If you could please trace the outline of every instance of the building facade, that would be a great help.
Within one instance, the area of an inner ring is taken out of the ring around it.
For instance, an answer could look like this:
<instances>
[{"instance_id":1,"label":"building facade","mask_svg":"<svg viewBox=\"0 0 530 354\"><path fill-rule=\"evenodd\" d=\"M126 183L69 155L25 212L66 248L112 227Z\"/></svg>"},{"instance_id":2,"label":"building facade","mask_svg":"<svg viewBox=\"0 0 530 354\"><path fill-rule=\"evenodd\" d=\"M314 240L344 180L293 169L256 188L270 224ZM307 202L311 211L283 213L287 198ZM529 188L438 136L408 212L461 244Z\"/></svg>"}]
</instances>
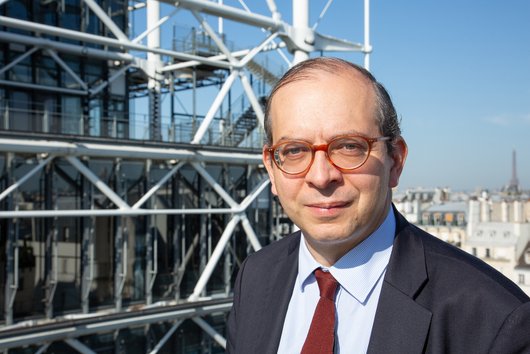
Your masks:
<instances>
[{"instance_id":1,"label":"building facade","mask_svg":"<svg viewBox=\"0 0 530 354\"><path fill-rule=\"evenodd\" d=\"M70 353L74 350L85 353L223 353L225 321L230 307L234 277L244 257L292 229L277 202L270 196L269 183L261 158L264 100L271 86L292 63L328 50L357 51L368 57L372 47L320 35L308 24L309 2L297 1L292 25L284 21L279 11L287 5L267 1L268 14L252 13L246 9L204 0L128 2L117 0L87 0L36 1L0 0L0 254L0 281L3 289L0 295L0 349L12 353ZM237 49L222 28L225 18L237 23L239 30L259 33L255 45ZM194 27L182 28L181 17L194 20ZM307 44L305 35L316 39Z\"/></svg>"}]
</instances>

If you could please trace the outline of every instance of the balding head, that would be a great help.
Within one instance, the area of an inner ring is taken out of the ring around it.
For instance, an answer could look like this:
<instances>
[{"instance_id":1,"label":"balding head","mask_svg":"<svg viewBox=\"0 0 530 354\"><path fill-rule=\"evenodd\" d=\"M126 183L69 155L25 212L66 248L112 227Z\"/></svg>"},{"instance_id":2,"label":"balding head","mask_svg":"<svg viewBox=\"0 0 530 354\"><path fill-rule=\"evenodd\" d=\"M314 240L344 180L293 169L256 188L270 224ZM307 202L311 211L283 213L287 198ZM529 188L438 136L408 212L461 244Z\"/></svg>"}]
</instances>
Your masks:
<instances>
[{"instance_id":1,"label":"balding head","mask_svg":"<svg viewBox=\"0 0 530 354\"><path fill-rule=\"evenodd\" d=\"M361 67L341 59L326 57L319 57L304 61L294 66L283 75L273 88L267 102L265 117L265 122L266 144L271 145L273 141L272 130L271 108L274 103L274 96L281 88L291 83L299 81L317 79L319 73L328 73L334 75L339 75L349 74L363 81L365 80L373 90L375 97L374 118L382 135L392 138L387 143L388 152L392 152L392 143L396 138L401 136L401 132L396 112L389 95L384 87L375 78L370 72Z\"/></svg>"}]
</instances>

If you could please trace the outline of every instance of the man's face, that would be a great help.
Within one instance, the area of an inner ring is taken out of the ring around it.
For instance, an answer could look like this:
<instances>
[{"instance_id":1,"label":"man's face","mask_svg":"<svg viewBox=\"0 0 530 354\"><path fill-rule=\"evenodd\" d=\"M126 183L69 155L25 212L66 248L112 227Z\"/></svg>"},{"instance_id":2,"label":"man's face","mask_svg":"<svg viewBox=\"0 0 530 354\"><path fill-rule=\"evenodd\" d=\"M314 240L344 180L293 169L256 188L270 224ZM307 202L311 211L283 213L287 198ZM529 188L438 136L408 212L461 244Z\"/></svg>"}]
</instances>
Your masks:
<instances>
[{"instance_id":1,"label":"man's face","mask_svg":"<svg viewBox=\"0 0 530 354\"><path fill-rule=\"evenodd\" d=\"M406 155L406 145L401 139L396 145L396 153L389 157L384 141L374 143L369 157L365 164L352 172L342 172L329 163L324 151L317 151L312 166L305 175L289 175L282 172L272 162L269 154L265 149L263 156L272 184L272 192L277 195L286 213L303 232L306 237L310 251L323 247L338 250L341 256L359 243L377 228L385 218L389 209L391 197L391 188L397 185ZM310 78L292 82L279 89L273 97L271 111L273 144L287 140L303 140L313 144L325 144L338 135L357 134L372 138L382 135L374 119L375 95L369 82L358 74L346 71L334 74L318 71Z\"/></svg>"}]
</instances>

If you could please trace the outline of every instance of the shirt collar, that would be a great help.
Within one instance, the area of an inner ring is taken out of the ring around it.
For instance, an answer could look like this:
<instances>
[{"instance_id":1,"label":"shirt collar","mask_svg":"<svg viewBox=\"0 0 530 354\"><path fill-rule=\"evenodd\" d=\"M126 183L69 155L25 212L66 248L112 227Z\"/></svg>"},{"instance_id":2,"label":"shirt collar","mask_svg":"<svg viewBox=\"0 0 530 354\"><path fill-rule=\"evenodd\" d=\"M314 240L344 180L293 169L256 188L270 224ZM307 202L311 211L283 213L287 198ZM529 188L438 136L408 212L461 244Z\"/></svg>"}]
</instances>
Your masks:
<instances>
[{"instance_id":1,"label":"shirt collar","mask_svg":"<svg viewBox=\"0 0 530 354\"><path fill-rule=\"evenodd\" d=\"M396 222L392 207L390 208L386 218L377 230L376 230L360 244L355 247L338 260L333 266L328 269L341 286L347 292L361 303L365 302L378 281L384 273L387 265L389 261L395 234ZM303 237L299 250L299 259L298 264L299 268L298 281L299 290L303 292L306 285L314 281L313 271L318 267L326 268L319 264L312 256L309 251L305 242L305 237Z\"/></svg>"}]
</instances>

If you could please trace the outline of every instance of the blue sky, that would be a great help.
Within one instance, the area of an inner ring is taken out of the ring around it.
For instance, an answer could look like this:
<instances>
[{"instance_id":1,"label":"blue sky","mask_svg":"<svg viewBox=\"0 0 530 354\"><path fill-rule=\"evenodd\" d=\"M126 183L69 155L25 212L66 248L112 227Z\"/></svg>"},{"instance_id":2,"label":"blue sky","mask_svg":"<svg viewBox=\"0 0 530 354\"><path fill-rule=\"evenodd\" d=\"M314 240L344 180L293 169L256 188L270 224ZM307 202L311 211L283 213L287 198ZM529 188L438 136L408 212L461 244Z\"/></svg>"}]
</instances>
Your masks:
<instances>
[{"instance_id":1,"label":"blue sky","mask_svg":"<svg viewBox=\"0 0 530 354\"><path fill-rule=\"evenodd\" d=\"M448 186L455 190L483 188L498 189L510 180L512 150L516 149L519 183L526 189L530 188L530 1L523 0L505 1L412 1L371 1L371 40L374 50L371 61L371 70L390 92L402 121L403 134L409 145L409 156L400 188L419 186L427 187ZM356 30L354 36L348 37L348 28L340 24L348 22L349 7L358 12L363 8L344 1L335 1L318 29L340 37L362 42L362 31ZM349 54L343 57L362 63L359 55Z\"/></svg>"},{"instance_id":2,"label":"blue sky","mask_svg":"<svg viewBox=\"0 0 530 354\"><path fill-rule=\"evenodd\" d=\"M371 43L374 49L371 59L371 70L390 92L402 121L403 134L409 145L409 155L399 189L414 187L450 187L454 190L474 190L478 188L499 189L511 179L512 150L516 149L519 182L523 188L530 189L530 0L495 1L491 0L397 1L372 1L371 5ZM335 0L316 29L321 33L356 42L363 42L363 0ZM239 48L258 43L266 36L253 28L241 30L227 22L224 27L229 40L237 43ZM311 5L310 24L315 22L328 0L309 0ZM252 11L269 15L265 0L246 1ZM276 0L284 19L291 23L291 2ZM358 53L328 53L362 64L363 56ZM174 18L178 23L198 25L195 20L182 11ZM226 5L239 6L239 1L225 0ZM213 27L217 22L212 16L209 20Z\"/></svg>"}]
</instances>

